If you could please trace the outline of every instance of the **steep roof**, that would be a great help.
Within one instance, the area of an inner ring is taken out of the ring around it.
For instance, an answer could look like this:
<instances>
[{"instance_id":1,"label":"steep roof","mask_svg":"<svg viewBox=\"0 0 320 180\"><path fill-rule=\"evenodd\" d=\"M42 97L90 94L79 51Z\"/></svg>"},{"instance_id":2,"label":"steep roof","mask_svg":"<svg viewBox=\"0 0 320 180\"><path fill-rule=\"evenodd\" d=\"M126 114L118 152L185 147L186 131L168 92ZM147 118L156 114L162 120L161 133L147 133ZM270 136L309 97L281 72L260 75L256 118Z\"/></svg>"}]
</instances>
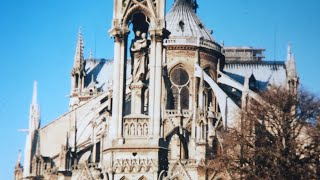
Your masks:
<instances>
[{"instance_id":1,"label":"steep roof","mask_svg":"<svg viewBox=\"0 0 320 180\"><path fill-rule=\"evenodd\" d=\"M285 86L286 84L286 67L284 62L282 61L263 61L259 62L257 61L254 61L250 62L230 62L225 64L223 71L230 77L243 85L245 77L250 77L250 75L253 75L256 80L258 90L262 90L267 89L268 85Z\"/></svg>"},{"instance_id":2,"label":"steep roof","mask_svg":"<svg viewBox=\"0 0 320 180\"><path fill-rule=\"evenodd\" d=\"M206 28L199 18L195 12L194 7L191 1L189 0L176 0L172 8L166 17L167 28L171 33L169 37L169 38L190 37L201 37L205 40L213 41L214 43L214 39L211 34L211 31Z\"/></svg>"}]
</instances>

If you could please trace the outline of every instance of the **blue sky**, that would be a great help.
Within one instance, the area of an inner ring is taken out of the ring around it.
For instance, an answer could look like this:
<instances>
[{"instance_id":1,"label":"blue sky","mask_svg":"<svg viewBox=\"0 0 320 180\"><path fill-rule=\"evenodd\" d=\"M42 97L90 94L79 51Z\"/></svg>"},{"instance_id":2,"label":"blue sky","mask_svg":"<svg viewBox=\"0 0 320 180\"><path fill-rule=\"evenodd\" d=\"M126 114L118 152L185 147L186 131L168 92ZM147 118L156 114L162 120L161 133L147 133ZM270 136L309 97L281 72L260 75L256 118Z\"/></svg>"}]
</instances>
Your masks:
<instances>
[{"instance_id":1,"label":"blue sky","mask_svg":"<svg viewBox=\"0 0 320 180\"><path fill-rule=\"evenodd\" d=\"M38 80L39 101L41 106L42 126L58 117L68 110L68 95L70 91L70 72L72 67L77 37L78 28L82 26L85 45L86 57L92 49L96 58L113 58L113 41L107 33L110 28L112 13L113 0L30 0L26 1L16 0L2 0L0 8L0 56L2 67L0 71L1 82L0 95L0 110L2 125L0 129L1 150L2 158L0 162L0 179L13 179L13 172L19 149L24 149L25 133L18 132L17 129L27 128L28 122L29 106L31 102L33 80ZM286 45L291 41L293 52L296 56L297 65L302 85L313 92L320 94L320 81L316 72L320 66L319 52L320 32L320 0L314 0L222 0L198 0L199 6L198 14L207 28L213 29L215 38L217 42L225 41L225 45L247 45L267 49L266 54L267 60L284 60L286 56ZM171 7L173 0L167 0L167 9Z\"/></svg>"}]
</instances>

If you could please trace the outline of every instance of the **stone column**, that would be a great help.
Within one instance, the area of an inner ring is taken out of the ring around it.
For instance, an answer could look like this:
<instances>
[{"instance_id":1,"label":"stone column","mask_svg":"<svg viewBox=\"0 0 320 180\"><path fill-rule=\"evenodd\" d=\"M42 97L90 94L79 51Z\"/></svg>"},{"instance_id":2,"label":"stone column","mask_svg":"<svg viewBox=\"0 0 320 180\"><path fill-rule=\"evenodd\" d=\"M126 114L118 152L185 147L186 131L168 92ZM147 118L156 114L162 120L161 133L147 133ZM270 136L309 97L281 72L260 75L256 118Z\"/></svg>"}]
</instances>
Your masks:
<instances>
[{"instance_id":1,"label":"stone column","mask_svg":"<svg viewBox=\"0 0 320 180\"><path fill-rule=\"evenodd\" d=\"M198 117L198 110L197 112L198 104L198 94L199 80L198 78L194 76L193 79L193 110L193 118L192 125L191 136L194 140L196 137L196 121ZM195 60L195 64L199 64L200 62L199 49L197 49L196 52L194 62Z\"/></svg>"},{"instance_id":2,"label":"stone column","mask_svg":"<svg viewBox=\"0 0 320 180\"><path fill-rule=\"evenodd\" d=\"M97 144L96 140L97 136L96 138L96 122L92 122L92 137L91 142L93 145L92 155L91 158L91 162L95 162L94 163L96 162L96 153L97 155L96 142Z\"/></svg>"},{"instance_id":3,"label":"stone column","mask_svg":"<svg viewBox=\"0 0 320 180\"><path fill-rule=\"evenodd\" d=\"M120 69L119 74L120 82L119 91L119 98L118 107L119 105L118 114L118 118L119 116L118 123L118 130L117 137L119 138L123 138L123 128L122 123L123 125L123 120L125 105L126 86L126 73L127 55L127 45L128 33L129 31L125 32L122 33L124 33L121 39L121 54Z\"/></svg>"},{"instance_id":4,"label":"stone column","mask_svg":"<svg viewBox=\"0 0 320 180\"><path fill-rule=\"evenodd\" d=\"M156 70L155 75L155 83L154 85L155 89L154 94L155 92L154 111L154 129L153 129L155 138L156 137L160 137L160 133L161 115L161 102L162 82L162 63L163 57L162 59L163 53L163 40L162 33L157 35L156 36L156 63L155 70Z\"/></svg>"},{"instance_id":5,"label":"stone column","mask_svg":"<svg viewBox=\"0 0 320 180\"><path fill-rule=\"evenodd\" d=\"M85 78L83 75L81 78L81 92L84 88L84 86L85 82L84 84Z\"/></svg>"},{"instance_id":6,"label":"stone column","mask_svg":"<svg viewBox=\"0 0 320 180\"><path fill-rule=\"evenodd\" d=\"M122 123L124 104L125 93L126 81L126 67L127 53L126 55L127 47L127 38L129 30L125 29L114 29L110 31L111 36L113 36L115 41L114 44L114 53L113 76L113 94L112 99L113 97L112 106L112 120L110 126L110 130L109 134L111 139L122 138Z\"/></svg>"},{"instance_id":7,"label":"stone column","mask_svg":"<svg viewBox=\"0 0 320 180\"><path fill-rule=\"evenodd\" d=\"M75 78L73 74L71 77L71 97L73 95L75 87Z\"/></svg>"},{"instance_id":8,"label":"stone column","mask_svg":"<svg viewBox=\"0 0 320 180\"><path fill-rule=\"evenodd\" d=\"M162 49L163 47L163 30L157 30L153 29L155 30L150 30L151 37L151 41L150 66L150 74L149 95L149 106L150 128L150 132L153 136L158 137L160 136L160 132L161 110L161 101L162 79L162 63L163 57L162 59L163 53Z\"/></svg>"},{"instance_id":9,"label":"stone column","mask_svg":"<svg viewBox=\"0 0 320 180\"><path fill-rule=\"evenodd\" d=\"M149 64L150 68L150 72L149 89L149 110L148 108L149 114L149 134L153 134L154 116L154 110L155 90L155 81L156 79L155 74L155 70L156 62L155 64L156 58L156 46L155 33L154 31L150 31L151 38L150 53Z\"/></svg>"},{"instance_id":10,"label":"stone column","mask_svg":"<svg viewBox=\"0 0 320 180\"><path fill-rule=\"evenodd\" d=\"M112 106L112 121L110 125L110 130L109 135L111 139L115 139L117 135L118 123L117 123L119 119L119 113L118 115L119 108L118 104L119 98L119 94L120 94L119 90L120 82L120 61L121 48L120 50L121 44L121 39L120 39L117 34L114 38L114 53L113 72L113 92L112 99L113 97Z\"/></svg>"}]
</instances>

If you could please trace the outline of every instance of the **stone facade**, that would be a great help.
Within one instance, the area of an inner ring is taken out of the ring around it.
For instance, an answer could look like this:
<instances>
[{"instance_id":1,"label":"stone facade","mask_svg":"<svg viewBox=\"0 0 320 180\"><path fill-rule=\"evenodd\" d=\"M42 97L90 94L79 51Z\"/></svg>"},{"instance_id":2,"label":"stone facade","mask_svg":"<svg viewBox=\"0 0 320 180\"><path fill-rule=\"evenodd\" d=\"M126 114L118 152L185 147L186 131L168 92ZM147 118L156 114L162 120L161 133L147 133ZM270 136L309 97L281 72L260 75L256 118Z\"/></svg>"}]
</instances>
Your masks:
<instances>
[{"instance_id":1,"label":"stone facade","mask_svg":"<svg viewBox=\"0 0 320 180\"><path fill-rule=\"evenodd\" d=\"M232 59L242 55L239 53L228 59L232 55L231 50L237 51L237 47L227 48L215 41L210 32L202 23L196 13L197 5L195 0L176 0L170 12L165 16L165 2L161 0L114 0L114 14L110 34L114 39L114 61L99 60L90 58L86 60L83 56L83 39L80 31L71 77L70 111L47 125L40 128L40 109L36 99L36 86L30 113L30 126L25 148L24 167L22 167L19 159L15 168L15 179L86 180L86 179L143 180L187 179L194 180L217 179L229 179L225 173L215 174L216 170L208 168L219 146L219 131L235 125L237 121L237 113L243 105L243 97L248 96L258 99L256 91L262 90L275 83L295 90L298 83L294 60L289 48L287 63L282 62L274 64L264 61L259 49L259 59L246 59L248 54L244 54L244 63ZM273 78L265 79L258 72L262 69ZM127 36L131 30L135 36L130 44ZM133 24L132 31L128 26L129 22ZM127 54L130 48L131 61ZM225 48L229 50L225 57ZM240 52L244 48L238 48Z\"/></svg>"}]
</instances>

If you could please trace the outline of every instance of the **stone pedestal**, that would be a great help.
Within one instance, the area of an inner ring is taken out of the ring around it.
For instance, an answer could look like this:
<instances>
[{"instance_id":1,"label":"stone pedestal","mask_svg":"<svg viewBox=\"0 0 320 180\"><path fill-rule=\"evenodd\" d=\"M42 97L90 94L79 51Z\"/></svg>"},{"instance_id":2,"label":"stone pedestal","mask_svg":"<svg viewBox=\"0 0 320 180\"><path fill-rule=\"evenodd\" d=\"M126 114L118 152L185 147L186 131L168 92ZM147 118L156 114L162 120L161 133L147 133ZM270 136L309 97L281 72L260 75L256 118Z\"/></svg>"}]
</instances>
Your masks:
<instances>
[{"instance_id":1,"label":"stone pedestal","mask_svg":"<svg viewBox=\"0 0 320 180\"><path fill-rule=\"evenodd\" d=\"M131 114L141 114L143 113L144 99L144 95L145 85L140 81L139 81L131 84L130 89L131 87Z\"/></svg>"}]
</instances>

